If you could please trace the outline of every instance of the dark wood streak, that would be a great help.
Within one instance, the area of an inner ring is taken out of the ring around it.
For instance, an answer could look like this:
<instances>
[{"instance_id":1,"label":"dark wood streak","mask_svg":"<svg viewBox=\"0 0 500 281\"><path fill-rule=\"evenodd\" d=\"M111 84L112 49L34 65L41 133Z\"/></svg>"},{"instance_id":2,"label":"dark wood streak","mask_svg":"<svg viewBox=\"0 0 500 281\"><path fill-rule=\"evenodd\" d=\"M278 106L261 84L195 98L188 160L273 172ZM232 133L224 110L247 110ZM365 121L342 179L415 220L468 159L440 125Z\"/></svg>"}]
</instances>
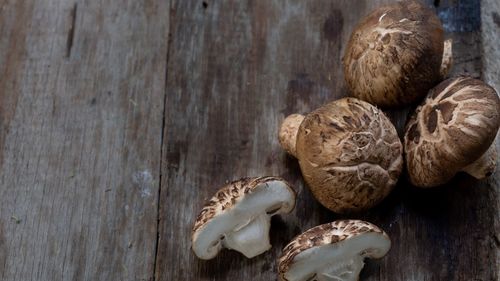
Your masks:
<instances>
[{"instance_id":1,"label":"dark wood streak","mask_svg":"<svg viewBox=\"0 0 500 281\"><path fill-rule=\"evenodd\" d=\"M71 11L70 16L71 20L70 21L71 24L69 28L66 46L66 58L69 58L71 55L71 51L73 46L73 42L75 34L76 24L77 11L78 3L75 3L74 6Z\"/></svg>"},{"instance_id":2,"label":"dark wood streak","mask_svg":"<svg viewBox=\"0 0 500 281\"><path fill-rule=\"evenodd\" d=\"M6 261L7 263L7 258L9 255L9 250L6 244L7 242L5 238L4 230L4 226L0 223L0 254L1 252L0 259L0 268L3 268L5 271L7 268ZM12 218L10 219L16 223L20 223L19 218ZM1 279L4 280L5 276L3 270L0 274Z\"/></svg>"},{"instance_id":3,"label":"dark wood streak","mask_svg":"<svg viewBox=\"0 0 500 281\"><path fill-rule=\"evenodd\" d=\"M497 27L498 28L500 28L500 17L499 13L495 12L491 12L493 13L491 14L493 19L493 21Z\"/></svg>"},{"instance_id":4,"label":"dark wood streak","mask_svg":"<svg viewBox=\"0 0 500 281\"><path fill-rule=\"evenodd\" d=\"M287 86L287 90L286 107L281 111L286 115L297 113L301 113L297 111L299 111L297 102L302 101L307 104L310 103L310 95L314 92L315 82L311 80L306 73L298 73L295 78L289 81Z\"/></svg>"},{"instance_id":5,"label":"dark wood streak","mask_svg":"<svg viewBox=\"0 0 500 281\"><path fill-rule=\"evenodd\" d=\"M325 38L329 41L337 42L337 41L341 40L340 36L343 29L344 20L342 12L338 9L334 9L325 21L323 25L323 32L325 36Z\"/></svg>"}]
</instances>

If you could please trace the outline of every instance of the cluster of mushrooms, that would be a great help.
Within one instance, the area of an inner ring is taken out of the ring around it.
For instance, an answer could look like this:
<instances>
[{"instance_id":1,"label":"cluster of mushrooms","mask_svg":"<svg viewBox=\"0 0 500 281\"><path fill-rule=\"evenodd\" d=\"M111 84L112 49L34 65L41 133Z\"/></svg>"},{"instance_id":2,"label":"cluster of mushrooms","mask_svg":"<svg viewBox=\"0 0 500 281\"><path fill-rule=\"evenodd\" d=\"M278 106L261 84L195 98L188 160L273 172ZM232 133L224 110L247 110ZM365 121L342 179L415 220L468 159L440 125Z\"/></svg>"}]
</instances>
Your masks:
<instances>
[{"instance_id":1,"label":"cluster of mushrooms","mask_svg":"<svg viewBox=\"0 0 500 281\"><path fill-rule=\"evenodd\" d=\"M416 1L405 1L381 7L373 11L360 22L352 33L342 60L346 82L353 96L328 103L305 115L293 114L285 119L279 131L279 142L286 151L298 159L303 177L315 198L325 207L336 213L351 213L366 210L381 202L392 190L400 177L405 162L410 181L415 186L427 188L444 184L461 170L480 180L494 173L496 162L495 139L500 123L500 100L494 89L482 81L464 76L444 80L451 65L451 41L445 41L441 23L433 11ZM271 216L291 212L295 205L296 193L286 181L277 177L244 178L230 183L218 191L202 210L195 223L192 234L192 250L201 259L213 259L222 248L234 249L250 259L270 249L269 234ZM356 281L364 264L364 258L381 258L389 251L391 242L386 233L373 224L358 220L342 220L317 226L295 237L284 249L278 261L279 279L292 281L313 280ZM407 106L422 100L420 104L408 119L402 144L393 124L378 107L391 108Z\"/></svg>"}]
</instances>

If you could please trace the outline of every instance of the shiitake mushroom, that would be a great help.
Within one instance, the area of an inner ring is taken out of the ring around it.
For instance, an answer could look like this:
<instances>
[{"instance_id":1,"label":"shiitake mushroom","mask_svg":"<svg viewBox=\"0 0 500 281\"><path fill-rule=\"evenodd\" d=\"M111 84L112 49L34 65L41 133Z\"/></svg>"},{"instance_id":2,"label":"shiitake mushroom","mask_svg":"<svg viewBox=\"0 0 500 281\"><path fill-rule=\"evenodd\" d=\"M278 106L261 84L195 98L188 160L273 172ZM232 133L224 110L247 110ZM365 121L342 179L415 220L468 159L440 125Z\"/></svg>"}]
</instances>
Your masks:
<instances>
[{"instance_id":1,"label":"shiitake mushroom","mask_svg":"<svg viewBox=\"0 0 500 281\"><path fill-rule=\"evenodd\" d=\"M292 114L284 120L279 133L279 140L282 147L298 159L304 179L315 197L323 205L334 212L341 213L356 212L371 208L388 195L397 182L403 166L403 147L394 126L381 110L366 102L355 98L344 98L326 104L304 116L296 114Z\"/></svg>"},{"instance_id":2,"label":"shiitake mushroom","mask_svg":"<svg viewBox=\"0 0 500 281\"><path fill-rule=\"evenodd\" d=\"M442 24L436 14L429 8L417 1L402 1L377 8L361 20L353 31L346 47L344 56L342 60L346 83L353 96L381 107L393 107L406 105L420 100L427 92L431 88L442 80L451 64L451 41L445 41Z\"/></svg>"}]
</instances>

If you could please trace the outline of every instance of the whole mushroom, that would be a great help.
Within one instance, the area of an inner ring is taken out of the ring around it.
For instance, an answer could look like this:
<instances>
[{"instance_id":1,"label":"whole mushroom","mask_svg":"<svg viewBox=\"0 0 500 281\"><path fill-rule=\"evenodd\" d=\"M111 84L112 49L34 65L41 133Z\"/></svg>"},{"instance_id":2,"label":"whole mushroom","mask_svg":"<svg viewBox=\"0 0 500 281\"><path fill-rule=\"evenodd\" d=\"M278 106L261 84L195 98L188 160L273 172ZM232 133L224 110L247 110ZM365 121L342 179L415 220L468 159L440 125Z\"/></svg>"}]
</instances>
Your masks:
<instances>
[{"instance_id":1,"label":"whole mushroom","mask_svg":"<svg viewBox=\"0 0 500 281\"><path fill-rule=\"evenodd\" d=\"M244 178L230 183L222 188L209 200L200 213L197 218L192 231L192 248L197 257L204 259L213 259L222 248L234 249L249 258L256 256L268 250L271 246L269 240L270 217L277 214L292 212L295 205L296 194L287 182L277 177L258 177L256 178Z\"/></svg>"},{"instance_id":2,"label":"whole mushroom","mask_svg":"<svg viewBox=\"0 0 500 281\"><path fill-rule=\"evenodd\" d=\"M403 163L402 157L403 149L395 128L382 111L366 102L353 98L344 98L324 105L305 116L293 114L285 119L280 129L279 140L283 148L297 158L304 178L316 199L324 206L337 213L345 213L365 210L375 205L388 195L396 183L401 172Z\"/></svg>"},{"instance_id":3,"label":"whole mushroom","mask_svg":"<svg viewBox=\"0 0 500 281\"><path fill-rule=\"evenodd\" d=\"M451 40L445 43L443 29L440 21L436 14L429 8L417 1L402 1L377 8L360 21L353 31L346 47L343 59L344 74L348 87L354 96L379 106L390 107L405 105L416 101L423 97L427 91L438 83L446 74L451 64Z\"/></svg>"},{"instance_id":4,"label":"whole mushroom","mask_svg":"<svg viewBox=\"0 0 500 281\"><path fill-rule=\"evenodd\" d=\"M478 179L485 178L494 172L497 158L494 141L500 125L500 100L495 90L490 86L480 80L463 76L445 80L429 92L426 99L416 110L408 121L404 140L407 168L411 182L415 185L421 187L434 187L448 182L457 172L464 171Z\"/></svg>"},{"instance_id":5,"label":"whole mushroom","mask_svg":"<svg viewBox=\"0 0 500 281\"><path fill-rule=\"evenodd\" d=\"M313 280L324 281L359 281L359 274L363 267L365 258L383 258L391 247L390 237L378 227L368 222L357 220L342 220L314 227L296 237L284 248L283 253L278 262L280 281L309 281Z\"/></svg>"}]
</instances>

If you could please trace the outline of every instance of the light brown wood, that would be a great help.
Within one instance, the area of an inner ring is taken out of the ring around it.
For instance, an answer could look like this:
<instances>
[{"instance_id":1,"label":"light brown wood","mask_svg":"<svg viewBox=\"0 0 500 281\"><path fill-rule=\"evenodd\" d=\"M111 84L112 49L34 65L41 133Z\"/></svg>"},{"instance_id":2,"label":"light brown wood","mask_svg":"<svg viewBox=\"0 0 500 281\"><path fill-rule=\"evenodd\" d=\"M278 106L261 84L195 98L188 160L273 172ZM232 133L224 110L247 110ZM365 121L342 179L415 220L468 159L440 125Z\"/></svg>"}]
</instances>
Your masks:
<instances>
[{"instance_id":1,"label":"light brown wood","mask_svg":"<svg viewBox=\"0 0 500 281\"><path fill-rule=\"evenodd\" d=\"M157 218L160 156L168 31L168 1L53 1L9 1L0 1L0 250L0 280L151 280L153 276L157 233Z\"/></svg>"}]
</instances>

